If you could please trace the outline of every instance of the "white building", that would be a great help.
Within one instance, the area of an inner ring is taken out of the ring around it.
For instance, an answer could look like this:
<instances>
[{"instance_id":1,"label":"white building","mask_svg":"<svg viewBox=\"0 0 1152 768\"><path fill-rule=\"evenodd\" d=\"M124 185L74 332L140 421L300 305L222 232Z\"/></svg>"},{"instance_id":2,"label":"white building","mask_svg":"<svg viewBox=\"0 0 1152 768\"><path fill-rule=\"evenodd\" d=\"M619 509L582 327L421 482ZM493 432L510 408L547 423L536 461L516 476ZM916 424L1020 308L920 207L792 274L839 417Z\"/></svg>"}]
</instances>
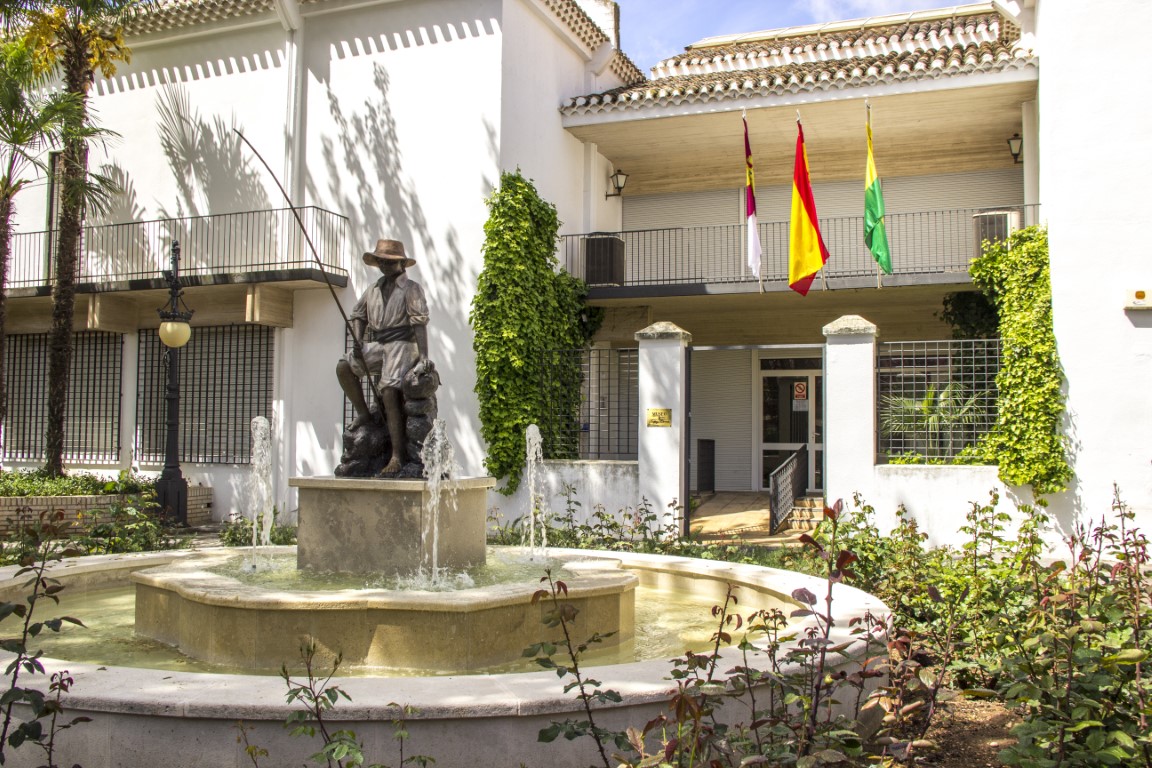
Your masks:
<instances>
[{"instance_id":1,"label":"white building","mask_svg":"<svg viewBox=\"0 0 1152 768\"><path fill-rule=\"evenodd\" d=\"M277 498L291 510L287 477L331 472L340 457L341 396L333 369L345 346L339 313L274 181L233 131L238 129L265 157L304 212L307 227L345 308L376 278L358 257L381 237L403 240L418 263L410 274L425 286L433 311L430 352L443 377L439 405L465 472L483 472L468 314L480 266L487 197L503 171L519 168L557 208L569 231L580 231L612 204L579 181L607 176L606 161L561 129L557 104L573 93L611 88L643 77L616 47L613 6L598 0L584 1L603 29L573 0L374 2L240 0L225 3L169 2L129 28L133 61L93 86L92 108L102 125L122 137L90 163L120 179L126 191L113 211L86 230L75 330L104 332L79 339L67 462L71 466L154 468L163 459L161 353L154 334L171 239L180 240L187 303L193 310L193 340L184 357L195 362L183 381L182 463L189 481L213 486L217 518L243 500L250 417L273 417ZM46 264L49 184L21 194L7 333L14 340L4 466L39 465L42 452L42 380L33 375L51 312Z\"/></svg>"},{"instance_id":2,"label":"white building","mask_svg":"<svg viewBox=\"0 0 1152 768\"><path fill-rule=\"evenodd\" d=\"M482 471L468 311L480 263L485 198L502 171L519 167L558 208L564 224L560 263L593 284L591 301L607 310L596 344L608 361L595 386L622 383L632 420L611 421L614 393L588 392L601 411L579 425L599 458L625 459L625 464L580 466L604 497L634 503L639 412L626 375L636 332L658 321L672 322L692 335L690 467L668 499L701 484L700 440L711 441L716 490L758 491L770 486L769 475L802 446L810 457L801 486L835 496L861 491L883 511L907 502L947 540L971 501L984 500L993 472L939 482L883 465L885 452L901 450L824 417L825 327L845 315L861 315L878 327L881 368L902 357L945 358L950 328L938 318L945 296L973 289L965 270L981 238L1038 221L1049 225L1057 337L1068 383L1068 434L1076 481L1051 503L1062 523L1108 511L1115 482L1146 525L1152 514L1152 469L1147 432L1152 421L1152 313L1134 309L1133 292L1152 286L1152 268L1139 245L1149 174L1151 107L1134 95L1128 73L1139 71L1136 47L1116 43L1116 20L1135 29L1152 20L1152 8L1138 0L1110 0L1090 8L1052 0L1012 0L708 39L658 65L647 82L616 47L611 2L554 0L373 2L268 0L217 4L173 3L132 31L133 63L96 86L94 102L103 123L124 136L105 161L130 191L108 221L129 225L88 231L89 288L78 305L78 330L108 330L124 352L108 370L123 392L117 454L102 465L121 465L153 446L136 395L154 365L159 281L172 233L181 233L196 335L210 340L245 333L276 427L278 496L291 508L287 476L330 473L339 456L340 394L331 372L344 336L334 304L280 209L285 207L270 178L230 132L240 128L283 177L296 204L316 207L308 221L347 307L372 278L357 256L380 236L407 241L434 308L432 354L445 379L440 404L466 472ZM816 200L832 260L804 299L786 288L787 227L797 110L802 116ZM865 101L870 104L895 272L881 280L861 238ZM47 327L46 280L34 271L38 236L26 235L32 266L17 265L7 332L26 335ZM765 261L758 281L744 267L742 116L747 109ZM243 461L205 462L206 453L185 458L185 474L215 488L218 517L232 506L246 474ZM22 231L44 229L46 195L19 199ZM234 433L204 442L244 445L248 412L238 407ZM622 196L606 197L610 172L630 174ZM142 225L152 218L206 216L207 222ZM193 397L238 401L201 383ZM6 466L17 458L10 416ZM1107 68L1089 64L1095 51L1107 51ZM1014 158L1007 139L1019 136L1023 152Z\"/></svg>"}]
</instances>

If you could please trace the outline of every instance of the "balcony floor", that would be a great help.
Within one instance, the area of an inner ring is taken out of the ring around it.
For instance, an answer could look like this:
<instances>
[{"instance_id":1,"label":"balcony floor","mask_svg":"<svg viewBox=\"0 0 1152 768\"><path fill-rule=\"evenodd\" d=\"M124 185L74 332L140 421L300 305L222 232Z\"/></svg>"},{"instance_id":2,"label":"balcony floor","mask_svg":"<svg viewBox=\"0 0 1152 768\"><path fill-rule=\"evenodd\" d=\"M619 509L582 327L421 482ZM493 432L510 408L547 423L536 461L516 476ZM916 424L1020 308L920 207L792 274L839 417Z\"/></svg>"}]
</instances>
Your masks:
<instances>
[{"instance_id":1,"label":"balcony floor","mask_svg":"<svg viewBox=\"0 0 1152 768\"><path fill-rule=\"evenodd\" d=\"M676 296L591 298L589 303L606 309L606 317L594 341L609 342L616 346L635 346L635 332L657 321L670 321L692 334L694 346L809 344L824 344L823 327L844 315L859 315L877 325L881 340L922 340L951 338L951 327L939 319L945 295L958 290L973 290L970 283L857 288L822 290L818 281L805 298L791 290Z\"/></svg>"}]
</instances>

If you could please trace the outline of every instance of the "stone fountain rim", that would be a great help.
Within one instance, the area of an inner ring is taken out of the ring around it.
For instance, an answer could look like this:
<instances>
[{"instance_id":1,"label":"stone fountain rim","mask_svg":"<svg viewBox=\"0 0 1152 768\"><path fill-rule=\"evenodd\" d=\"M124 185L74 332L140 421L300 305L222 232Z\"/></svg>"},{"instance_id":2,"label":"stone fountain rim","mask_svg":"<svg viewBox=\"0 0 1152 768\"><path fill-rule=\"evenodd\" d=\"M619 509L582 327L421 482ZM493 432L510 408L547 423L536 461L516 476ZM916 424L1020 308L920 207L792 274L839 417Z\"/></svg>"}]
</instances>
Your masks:
<instances>
[{"instance_id":1,"label":"stone fountain rim","mask_svg":"<svg viewBox=\"0 0 1152 768\"><path fill-rule=\"evenodd\" d=\"M235 578L207 571L200 562L180 560L131 572L128 577L132 582L169 591L204 605L259 610L347 611L352 610L432 611L446 613L471 613L522 603L542 586L536 582L492 585L445 591L371 589L281 590L243 583ZM571 598L597 597L633 589L639 584L639 577L622 568L618 558L594 558L598 561L615 563L615 569L579 567L591 558L571 558L565 563L581 571L564 577ZM217 557L222 561L244 557L244 548L209 548L201 551L203 557ZM288 554L296 547L288 546L263 547L262 551L277 554Z\"/></svg>"},{"instance_id":2,"label":"stone fountain rim","mask_svg":"<svg viewBox=\"0 0 1152 768\"><path fill-rule=\"evenodd\" d=\"M283 679L273 676L197 673L85 664L41 658L48 673L67 669L75 681L66 706L97 712L166 717L282 722L294 708L285 702ZM424 720L540 715L560 717L579 712L580 704L566 693L553 671L521 673L419 677L342 677L331 680L352 697L328 716L335 721L387 720L399 714L397 704L414 706L419 712L409 719ZM583 550L550 549L548 553L619 558L627 568L644 568L676 574L722 580L784 596L801 587L822 596L827 588L824 580L789 571L764 567L670 556ZM622 695L621 707L664 701L676 685L665 677L672 667L667 660L653 660L594 668L598 679ZM215 550L203 550L84 557L62 562L52 569L53 575L67 577L137 570ZM841 583L833 586L839 620L831 636L832 643L862 647L861 635L853 632L846 617L869 613L884 617L889 611L876 597ZM14 583L17 566L0 567L0 588L20 588ZM721 650L721 665L743 663L739 649L729 647Z\"/></svg>"},{"instance_id":3,"label":"stone fountain rim","mask_svg":"<svg viewBox=\"0 0 1152 768\"><path fill-rule=\"evenodd\" d=\"M412 478L356 478L327 476L289 477L288 486L300 488L323 490L358 490L403 491L426 490L429 483L426 479ZM494 478L482 476L446 479L442 481L439 488L461 490L486 489L494 488L496 483Z\"/></svg>"}]
</instances>

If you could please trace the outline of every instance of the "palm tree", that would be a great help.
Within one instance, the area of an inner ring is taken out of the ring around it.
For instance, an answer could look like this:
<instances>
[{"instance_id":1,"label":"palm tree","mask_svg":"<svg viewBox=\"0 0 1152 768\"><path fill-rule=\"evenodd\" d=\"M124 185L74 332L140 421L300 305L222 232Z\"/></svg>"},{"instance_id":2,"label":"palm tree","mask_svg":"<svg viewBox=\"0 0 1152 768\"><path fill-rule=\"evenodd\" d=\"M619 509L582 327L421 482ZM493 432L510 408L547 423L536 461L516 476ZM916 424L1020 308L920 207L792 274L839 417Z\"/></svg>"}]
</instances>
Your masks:
<instances>
[{"instance_id":1,"label":"palm tree","mask_svg":"<svg viewBox=\"0 0 1152 768\"><path fill-rule=\"evenodd\" d=\"M115 73L115 63L130 60L130 52L123 39L124 24L151 0L0 0L0 7L10 28L16 28L28 43L40 71L54 71L62 80L64 93L73 95L78 103L64 126L59 172L60 198L54 254L53 310L49 340L48 406L45 435L45 472L55 476L63 475L64 427L72 352L72 328L75 299L75 284L85 209L90 207L101 186L93 183L87 167L91 123L88 111L88 93L97 72L109 76Z\"/></svg>"},{"instance_id":2,"label":"palm tree","mask_svg":"<svg viewBox=\"0 0 1152 768\"><path fill-rule=\"evenodd\" d=\"M75 106L75 99L68 95L59 93L44 95L37 92L45 80L35 74L31 53L24 41L16 40L0 44L0 424L6 417L5 347L6 291L11 253L11 239L15 197L32 179L46 171L42 158L44 152L58 141L63 123Z\"/></svg>"},{"instance_id":3,"label":"palm tree","mask_svg":"<svg viewBox=\"0 0 1152 768\"><path fill-rule=\"evenodd\" d=\"M889 395L882 397L880 427L884 435L909 435L915 441L923 439L930 458L951 458L954 454L955 427L977 423L981 415L975 394L965 398L963 387L957 382L951 382L937 391L937 384L929 384L922 399ZM938 456L942 451L947 456Z\"/></svg>"}]
</instances>

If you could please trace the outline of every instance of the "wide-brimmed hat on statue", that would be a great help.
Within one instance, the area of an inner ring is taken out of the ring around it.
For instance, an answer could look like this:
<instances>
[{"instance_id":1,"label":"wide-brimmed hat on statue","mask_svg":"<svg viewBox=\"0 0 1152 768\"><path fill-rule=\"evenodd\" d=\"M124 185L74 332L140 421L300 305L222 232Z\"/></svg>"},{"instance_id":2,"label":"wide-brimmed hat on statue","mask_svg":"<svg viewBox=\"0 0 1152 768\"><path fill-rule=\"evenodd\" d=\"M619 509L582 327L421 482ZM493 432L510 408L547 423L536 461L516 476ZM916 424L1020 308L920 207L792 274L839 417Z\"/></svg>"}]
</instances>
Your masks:
<instances>
[{"instance_id":1,"label":"wide-brimmed hat on statue","mask_svg":"<svg viewBox=\"0 0 1152 768\"><path fill-rule=\"evenodd\" d=\"M396 240L378 239L375 251L363 253L363 259L366 264L375 266L378 260L384 260L403 261L406 268L414 266L416 261L408 257L403 243Z\"/></svg>"}]
</instances>

